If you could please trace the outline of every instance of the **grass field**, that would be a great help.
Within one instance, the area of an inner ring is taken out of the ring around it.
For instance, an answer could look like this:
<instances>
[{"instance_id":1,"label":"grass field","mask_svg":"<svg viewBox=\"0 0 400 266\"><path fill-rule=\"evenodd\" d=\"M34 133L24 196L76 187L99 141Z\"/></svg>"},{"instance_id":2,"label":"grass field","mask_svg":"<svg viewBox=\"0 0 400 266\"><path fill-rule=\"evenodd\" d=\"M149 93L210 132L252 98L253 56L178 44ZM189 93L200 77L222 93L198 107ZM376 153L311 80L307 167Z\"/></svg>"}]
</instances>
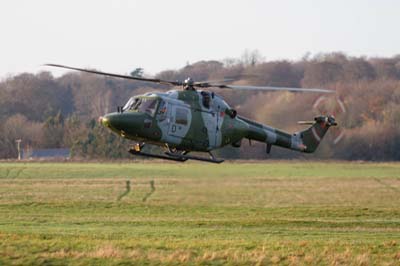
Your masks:
<instances>
[{"instance_id":1,"label":"grass field","mask_svg":"<svg viewBox=\"0 0 400 266\"><path fill-rule=\"evenodd\" d=\"M173 164L159 163L0 163L0 265L132 265L176 264L195 265L268 265L272 264L297 265L400 265L400 163L394 163L273 162L265 163L227 163L217 165L198 163ZM124 194L127 179L131 185L131 191L118 201L118 197ZM155 191L151 194L150 180L155 183Z\"/></svg>"}]
</instances>

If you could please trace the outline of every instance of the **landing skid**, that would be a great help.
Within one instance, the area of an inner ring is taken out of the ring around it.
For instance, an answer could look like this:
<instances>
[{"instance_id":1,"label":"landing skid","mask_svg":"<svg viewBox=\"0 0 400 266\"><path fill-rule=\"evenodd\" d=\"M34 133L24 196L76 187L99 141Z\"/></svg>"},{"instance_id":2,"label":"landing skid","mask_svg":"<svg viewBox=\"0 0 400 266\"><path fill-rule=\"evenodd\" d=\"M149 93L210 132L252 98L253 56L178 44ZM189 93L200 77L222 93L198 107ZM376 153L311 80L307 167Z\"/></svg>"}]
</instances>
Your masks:
<instances>
[{"instance_id":1,"label":"landing skid","mask_svg":"<svg viewBox=\"0 0 400 266\"><path fill-rule=\"evenodd\" d=\"M171 157L179 158L183 158L188 159L201 161L215 163L219 164L220 163L224 162L224 160L218 159L216 159L210 152L210 158L205 158L205 157L189 155L185 154L185 155L170 153L171 152L166 152L165 154Z\"/></svg>"},{"instance_id":2,"label":"landing skid","mask_svg":"<svg viewBox=\"0 0 400 266\"><path fill-rule=\"evenodd\" d=\"M135 149L130 149L129 152L134 155L137 155L147 157L157 158L162 159L175 161L184 162L189 159L185 158L180 158L172 157L165 155L153 154L140 151L136 151Z\"/></svg>"},{"instance_id":3,"label":"landing skid","mask_svg":"<svg viewBox=\"0 0 400 266\"><path fill-rule=\"evenodd\" d=\"M173 152L169 150L163 154L156 154L144 152L142 150L145 144L136 144L133 148L129 149L129 152L134 155L156 158L175 161L182 162L184 162L190 159L191 160L195 160L214 163L219 163L217 164L224 162L224 160L218 159L215 158L213 154L209 151L210 158L202 157L200 156L188 155L189 151L184 151L181 153Z\"/></svg>"}]
</instances>

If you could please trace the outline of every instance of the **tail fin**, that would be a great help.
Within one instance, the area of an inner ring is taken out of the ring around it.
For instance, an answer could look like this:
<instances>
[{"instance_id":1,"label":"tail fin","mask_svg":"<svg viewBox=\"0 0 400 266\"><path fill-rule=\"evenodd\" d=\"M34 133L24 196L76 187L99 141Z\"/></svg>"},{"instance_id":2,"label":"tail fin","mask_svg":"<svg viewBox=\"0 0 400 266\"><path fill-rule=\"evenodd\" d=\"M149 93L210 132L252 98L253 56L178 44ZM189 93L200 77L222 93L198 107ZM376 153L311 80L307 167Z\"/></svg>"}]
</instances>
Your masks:
<instances>
[{"instance_id":1,"label":"tail fin","mask_svg":"<svg viewBox=\"0 0 400 266\"><path fill-rule=\"evenodd\" d=\"M300 132L301 139L303 144L304 144L305 148L303 151L307 153L311 153L315 151L320 143L322 139L328 130L330 126L336 126L337 124L334 117L332 116L319 116L314 118L314 120L313 125L309 128L305 130ZM305 123L304 121L303 124Z\"/></svg>"}]
</instances>

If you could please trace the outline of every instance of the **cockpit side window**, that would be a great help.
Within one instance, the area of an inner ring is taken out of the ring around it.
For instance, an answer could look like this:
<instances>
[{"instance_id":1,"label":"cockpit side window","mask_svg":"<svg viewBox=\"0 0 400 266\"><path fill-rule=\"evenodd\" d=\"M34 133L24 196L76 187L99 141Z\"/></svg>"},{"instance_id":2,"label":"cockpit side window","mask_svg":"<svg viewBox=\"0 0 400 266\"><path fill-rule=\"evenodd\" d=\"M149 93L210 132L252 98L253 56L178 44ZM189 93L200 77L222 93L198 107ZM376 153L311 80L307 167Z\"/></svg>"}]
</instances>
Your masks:
<instances>
[{"instance_id":1,"label":"cockpit side window","mask_svg":"<svg viewBox=\"0 0 400 266\"><path fill-rule=\"evenodd\" d=\"M156 109L158 101L157 99L151 98L143 98L142 97L141 102L138 107L138 111L140 112L144 112L149 114L152 116L154 116Z\"/></svg>"},{"instance_id":2,"label":"cockpit side window","mask_svg":"<svg viewBox=\"0 0 400 266\"><path fill-rule=\"evenodd\" d=\"M157 112L157 117L159 121L164 121L166 119L167 111L167 104L164 100L161 100L160 99L159 104Z\"/></svg>"},{"instance_id":3,"label":"cockpit side window","mask_svg":"<svg viewBox=\"0 0 400 266\"><path fill-rule=\"evenodd\" d=\"M157 114L165 114L167 110L166 106L166 102L164 100L160 100L160 102Z\"/></svg>"},{"instance_id":4,"label":"cockpit side window","mask_svg":"<svg viewBox=\"0 0 400 266\"><path fill-rule=\"evenodd\" d=\"M135 111L147 113L151 115L152 116L154 116L157 107L158 99L154 98L131 98L123 108L123 111Z\"/></svg>"}]
</instances>

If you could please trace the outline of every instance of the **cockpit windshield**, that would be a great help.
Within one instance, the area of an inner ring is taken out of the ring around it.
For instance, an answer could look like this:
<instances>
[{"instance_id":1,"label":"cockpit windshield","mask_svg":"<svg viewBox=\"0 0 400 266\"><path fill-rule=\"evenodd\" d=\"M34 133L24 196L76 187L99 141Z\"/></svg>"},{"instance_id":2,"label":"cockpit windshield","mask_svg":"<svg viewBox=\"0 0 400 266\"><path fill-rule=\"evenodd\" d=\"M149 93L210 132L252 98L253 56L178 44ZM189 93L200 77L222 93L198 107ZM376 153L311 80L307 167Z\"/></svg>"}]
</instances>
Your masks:
<instances>
[{"instance_id":1,"label":"cockpit windshield","mask_svg":"<svg viewBox=\"0 0 400 266\"><path fill-rule=\"evenodd\" d=\"M134 101L134 98L130 98L128 102L126 103L122 109L124 111L125 111L129 110Z\"/></svg>"},{"instance_id":2,"label":"cockpit windshield","mask_svg":"<svg viewBox=\"0 0 400 266\"><path fill-rule=\"evenodd\" d=\"M158 100L159 99L147 97L149 98L131 98L126 104L123 108L123 111L135 111L147 113L153 116L156 110Z\"/></svg>"}]
</instances>

